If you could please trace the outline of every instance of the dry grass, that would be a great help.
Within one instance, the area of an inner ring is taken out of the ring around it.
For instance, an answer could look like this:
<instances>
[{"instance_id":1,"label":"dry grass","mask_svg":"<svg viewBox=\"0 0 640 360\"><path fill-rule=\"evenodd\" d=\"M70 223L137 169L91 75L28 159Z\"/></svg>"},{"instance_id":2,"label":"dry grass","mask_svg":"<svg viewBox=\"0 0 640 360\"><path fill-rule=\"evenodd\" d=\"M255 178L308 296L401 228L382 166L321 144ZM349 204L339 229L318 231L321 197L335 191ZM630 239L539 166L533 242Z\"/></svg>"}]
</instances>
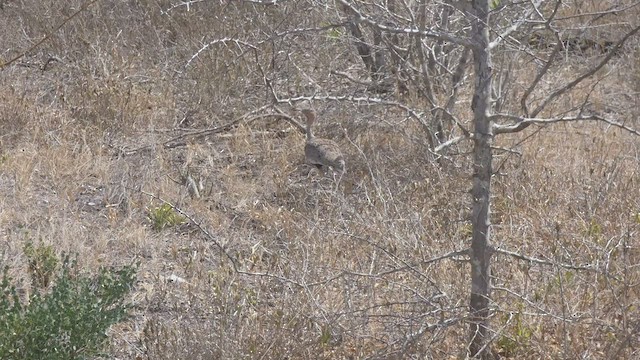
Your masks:
<instances>
[{"instance_id":1,"label":"dry grass","mask_svg":"<svg viewBox=\"0 0 640 360\"><path fill-rule=\"evenodd\" d=\"M140 263L139 280L131 299L135 305L131 320L112 328L112 358L181 359L340 359L461 358L467 339L465 319L470 286L467 263L453 259L430 262L432 258L469 246L470 147L462 143L453 157L436 164L425 143L423 129L396 109L327 102L317 104L321 118L316 131L339 142L347 158L347 173L339 184L303 165L303 137L283 121L258 120L215 135L189 138L184 147L164 148L161 143L186 131L222 125L268 102L261 72L274 76L274 85L296 94L312 94L314 89L340 88L345 80L329 76L329 70L342 67L360 68L349 42L307 34L259 48L260 68L239 44L215 45L185 69L185 64L203 43L228 36L257 42L263 28L283 26L280 21L286 14L289 27L313 25L288 14L309 10L318 18L323 14L301 2L296 9L277 7L259 13L250 5L207 3L196 11L159 14L169 3L142 1L126 5L100 2L19 63L1 70L2 99L0 105L0 226L2 263L10 266L15 277L24 280L26 264L22 248L28 240L41 240L62 252L78 252L81 265L90 272L102 265ZM497 146L515 148L521 155L496 151L493 209L494 245L548 261L594 266L598 271L577 271L519 261L498 253L494 261L496 349L513 358L607 358L637 326L640 207L640 141L632 135L596 124L574 123L549 126L497 139ZM638 127L638 54L624 53L603 71L591 100L594 107ZM21 9L10 1L1 15L2 49L15 49L1 56L7 59L56 24L69 10L54 2L23 2ZM189 213L210 235L189 223L154 232L149 216L161 204L160 197ZM551 80L574 75L592 60L577 57L552 71ZM578 105L588 86L564 96L551 112ZM191 198L183 178L188 174L203 185L200 198ZM637 333L620 357L637 355ZM533 71L522 71L513 82L521 85L533 76ZM520 58L521 69L535 70L535 63ZM40 68L50 54L63 60ZM551 83L543 85L540 96L553 87ZM518 106L516 95L505 106Z\"/></svg>"}]
</instances>

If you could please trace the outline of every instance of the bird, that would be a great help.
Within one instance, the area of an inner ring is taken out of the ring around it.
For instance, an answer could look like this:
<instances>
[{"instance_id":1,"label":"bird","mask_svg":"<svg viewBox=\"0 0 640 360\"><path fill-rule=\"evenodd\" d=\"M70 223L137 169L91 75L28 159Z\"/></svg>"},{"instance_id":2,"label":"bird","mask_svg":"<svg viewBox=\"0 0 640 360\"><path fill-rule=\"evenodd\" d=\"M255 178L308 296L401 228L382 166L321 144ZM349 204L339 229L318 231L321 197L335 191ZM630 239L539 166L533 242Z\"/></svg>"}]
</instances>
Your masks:
<instances>
[{"instance_id":1,"label":"bird","mask_svg":"<svg viewBox=\"0 0 640 360\"><path fill-rule=\"evenodd\" d=\"M305 155L306 162L320 169L325 168L330 168L342 174L345 172L345 160L338 144L331 140L322 138L315 137L313 133L312 127L316 119L316 113L314 109L307 108L299 110L306 118L306 132Z\"/></svg>"}]
</instances>

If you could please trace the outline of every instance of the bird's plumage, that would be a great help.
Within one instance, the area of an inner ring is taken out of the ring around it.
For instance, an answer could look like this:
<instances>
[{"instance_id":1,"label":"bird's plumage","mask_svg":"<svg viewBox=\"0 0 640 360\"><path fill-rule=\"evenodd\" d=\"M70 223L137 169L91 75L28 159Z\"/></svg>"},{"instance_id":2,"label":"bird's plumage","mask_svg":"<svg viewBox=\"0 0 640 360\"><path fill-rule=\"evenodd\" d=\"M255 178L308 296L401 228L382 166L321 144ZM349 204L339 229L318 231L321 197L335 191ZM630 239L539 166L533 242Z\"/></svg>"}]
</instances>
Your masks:
<instances>
[{"instance_id":1,"label":"bird's plumage","mask_svg":"<svg viewBox=\"0 0 640 360\"><path fill-rule=\"evenodd\" d=\"M305 160L310 164L320 168L323 167L329 167L336 171L343 173L345 170L345 162L344 157L337 143L328 139L314 137L312 126L316 119L316 114L314 110L310 109L303 109L301 112L305 115L307 120L306 129Z\"/></svg>"}]
</instances>

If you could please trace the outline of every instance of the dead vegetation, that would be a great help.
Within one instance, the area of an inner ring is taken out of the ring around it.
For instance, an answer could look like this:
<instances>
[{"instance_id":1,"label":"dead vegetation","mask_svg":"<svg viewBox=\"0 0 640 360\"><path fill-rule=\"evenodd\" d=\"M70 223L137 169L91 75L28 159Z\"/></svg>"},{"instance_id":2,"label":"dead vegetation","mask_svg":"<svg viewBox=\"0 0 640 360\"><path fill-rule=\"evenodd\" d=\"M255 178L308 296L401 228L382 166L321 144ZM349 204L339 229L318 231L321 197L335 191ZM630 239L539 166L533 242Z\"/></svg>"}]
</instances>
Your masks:
<instances>
[{"instance_id":1,"label":"dead vegetation","mask_svg":"<svg viewBox=\"0 0 640 360\"><path fill-rule=\"evenodd\" d=\"M22 250L25 242L39 239L61 251L78 253L82 266L89 272L103 264L141 263L131 320L111 329L111 358L152 359L344 359L465 358L470 280L464 253L470 237L470 144L461 143L443 158L433 156L424 126L392 103L398 99L418 109L426 102L417 94L390 94L382 103L331 98L335 96L367 97L367 86L354 84L332 73L334 69L367 77L348 37L338 27L317 31L305 30L329 25L315 2L300 1L284 6L266 6L247 1L193 3L190 10L166 1L96 2L39 46L0 72L0 226L2 265L9 265L15 278L24 280L27 264ZM558 123L499 138L497 142L492 217L495 247L549 262L521 261L504 253L496 255L494 268L494 350L506 358L530 359L579 358L636 358L638 354L638 307L640 204L640 138L622 130L595 123ZM582 92L590 91L591 110L612 115L638 129L640 65L637 35L601 73L596 88L586 86L564 96L558 107L574 108ZM271 89L279 89L281 98L312 97L326 120L316 125L322 134L340 144L349 168L339 183L304 165L304 135L281 115L295 116L287 104L272 105ZM2 61L12 58L53 28L81 2L9 1L0 5ZM154 231L152 220L165 200L186 213L191 220ZM569 77L602 53L569 55L551 78ZM468 117L470 98L461 95L458 116ZM513 80L514 93L532 73L524 71ZM536 63L523 57L516 61L522 69L535 69ZM496 57L496 68L507 63L508 53ZM637 6L619 19L637 19ZM262 30L291 34L264 38ZM505 99L505 107L518 102L515 97Z\"/></svg>"}]
</instances>

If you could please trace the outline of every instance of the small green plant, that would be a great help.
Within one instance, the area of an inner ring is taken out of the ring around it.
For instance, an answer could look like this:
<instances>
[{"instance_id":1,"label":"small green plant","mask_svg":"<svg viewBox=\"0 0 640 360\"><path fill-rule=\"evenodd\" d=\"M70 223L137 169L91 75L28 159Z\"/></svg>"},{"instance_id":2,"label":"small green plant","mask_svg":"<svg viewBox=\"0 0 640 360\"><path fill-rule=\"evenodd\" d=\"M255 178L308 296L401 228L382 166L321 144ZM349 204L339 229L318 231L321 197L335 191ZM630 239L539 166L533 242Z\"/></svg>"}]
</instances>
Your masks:
<instances>
[{"instance_id":1,"label":"small green plant","mask_svg":"<svg viewBox=\"0 0 640 360\"><path fill-rule=\"evenodd\" d=\"M517 313L513 314L513 324L509 333L500 337L497 342L497 346L500 350L500 353L506 357L513 357L526 351L530 344L530 341L533 335L533 330L522 322L520 311Z\"/></svg>"},{"instance_id":2,"label":"small green plant","mask_svg":"<svg viewBox=\"0 0 640 360\"><path fill-rule=\"evenodd\" d=\"M460 231L461 236L466 237L471 237L473 233L473 229L471 224L470 223L466 223L462 225Z\"/></svg>"},{"instance_id":3,"label":"small green plant","mask_svg":"<svg viewBox=\"0 0 640 360\"><path fill-rule=\"evenodd\" d=\"M602 238L603 230L602 225L599 223L594 219L592 219L589 224L585 227L585 235L597 241L598 241Z\"/></svg>"},{"instance_id":4,"label":"small green plant","mask_svg":"<svg viewBox=\"0 0 640 360\"><path fill-rule=\"evenodd\" d=\"M54 275L59 261L52 246L41 243L36 246L34 246L32 242L27 242L23 249L24 253L27 258L29 275L31 279L33 288L42 290L48 287Z\"/></svg>"},{"instance_id":5,"label":"small green plant","mask_svg":"<svg viewBox=\"0 0 640 360\"><path fill-rule=\"evenodd\" d=\"M186 221L185 217L178 214L170 205L166 203L149 211L149 217L153 224L154 230L159 231L165 228L170 227L176 226L182 224Z\"/></svg>"},{"instance_id":6,"label":"small green plant","mask_svg":"<svg viewBox=\"0 0 640 360\"><path fill-rule=\"evenodd\" d=\"M327 33L328 38L333 40L337 40L343 37L343 33L338 29L336 28L332 28L334 29L330 29Z\"/></svg>"},{"instance_id":7,"label":"small green plant","mask_svg":"<svg viewBox=\"0 0 640 360\"><path fill-rule=\"evenodd\" d=\"M20 299L8 273L8 267L4 269L0 283L0 359L40 359L47 360L82 359L100 357L107 340L106 330L112 325L124 320L127 316L128 306L123 301L135 282L135 267L128 266L118 270L102 268L95 277L82 276L78 274L76 261L64 256L59 270L55 274L50 291L36 294L23 304Z\"/></svg>"}]
</instances>

